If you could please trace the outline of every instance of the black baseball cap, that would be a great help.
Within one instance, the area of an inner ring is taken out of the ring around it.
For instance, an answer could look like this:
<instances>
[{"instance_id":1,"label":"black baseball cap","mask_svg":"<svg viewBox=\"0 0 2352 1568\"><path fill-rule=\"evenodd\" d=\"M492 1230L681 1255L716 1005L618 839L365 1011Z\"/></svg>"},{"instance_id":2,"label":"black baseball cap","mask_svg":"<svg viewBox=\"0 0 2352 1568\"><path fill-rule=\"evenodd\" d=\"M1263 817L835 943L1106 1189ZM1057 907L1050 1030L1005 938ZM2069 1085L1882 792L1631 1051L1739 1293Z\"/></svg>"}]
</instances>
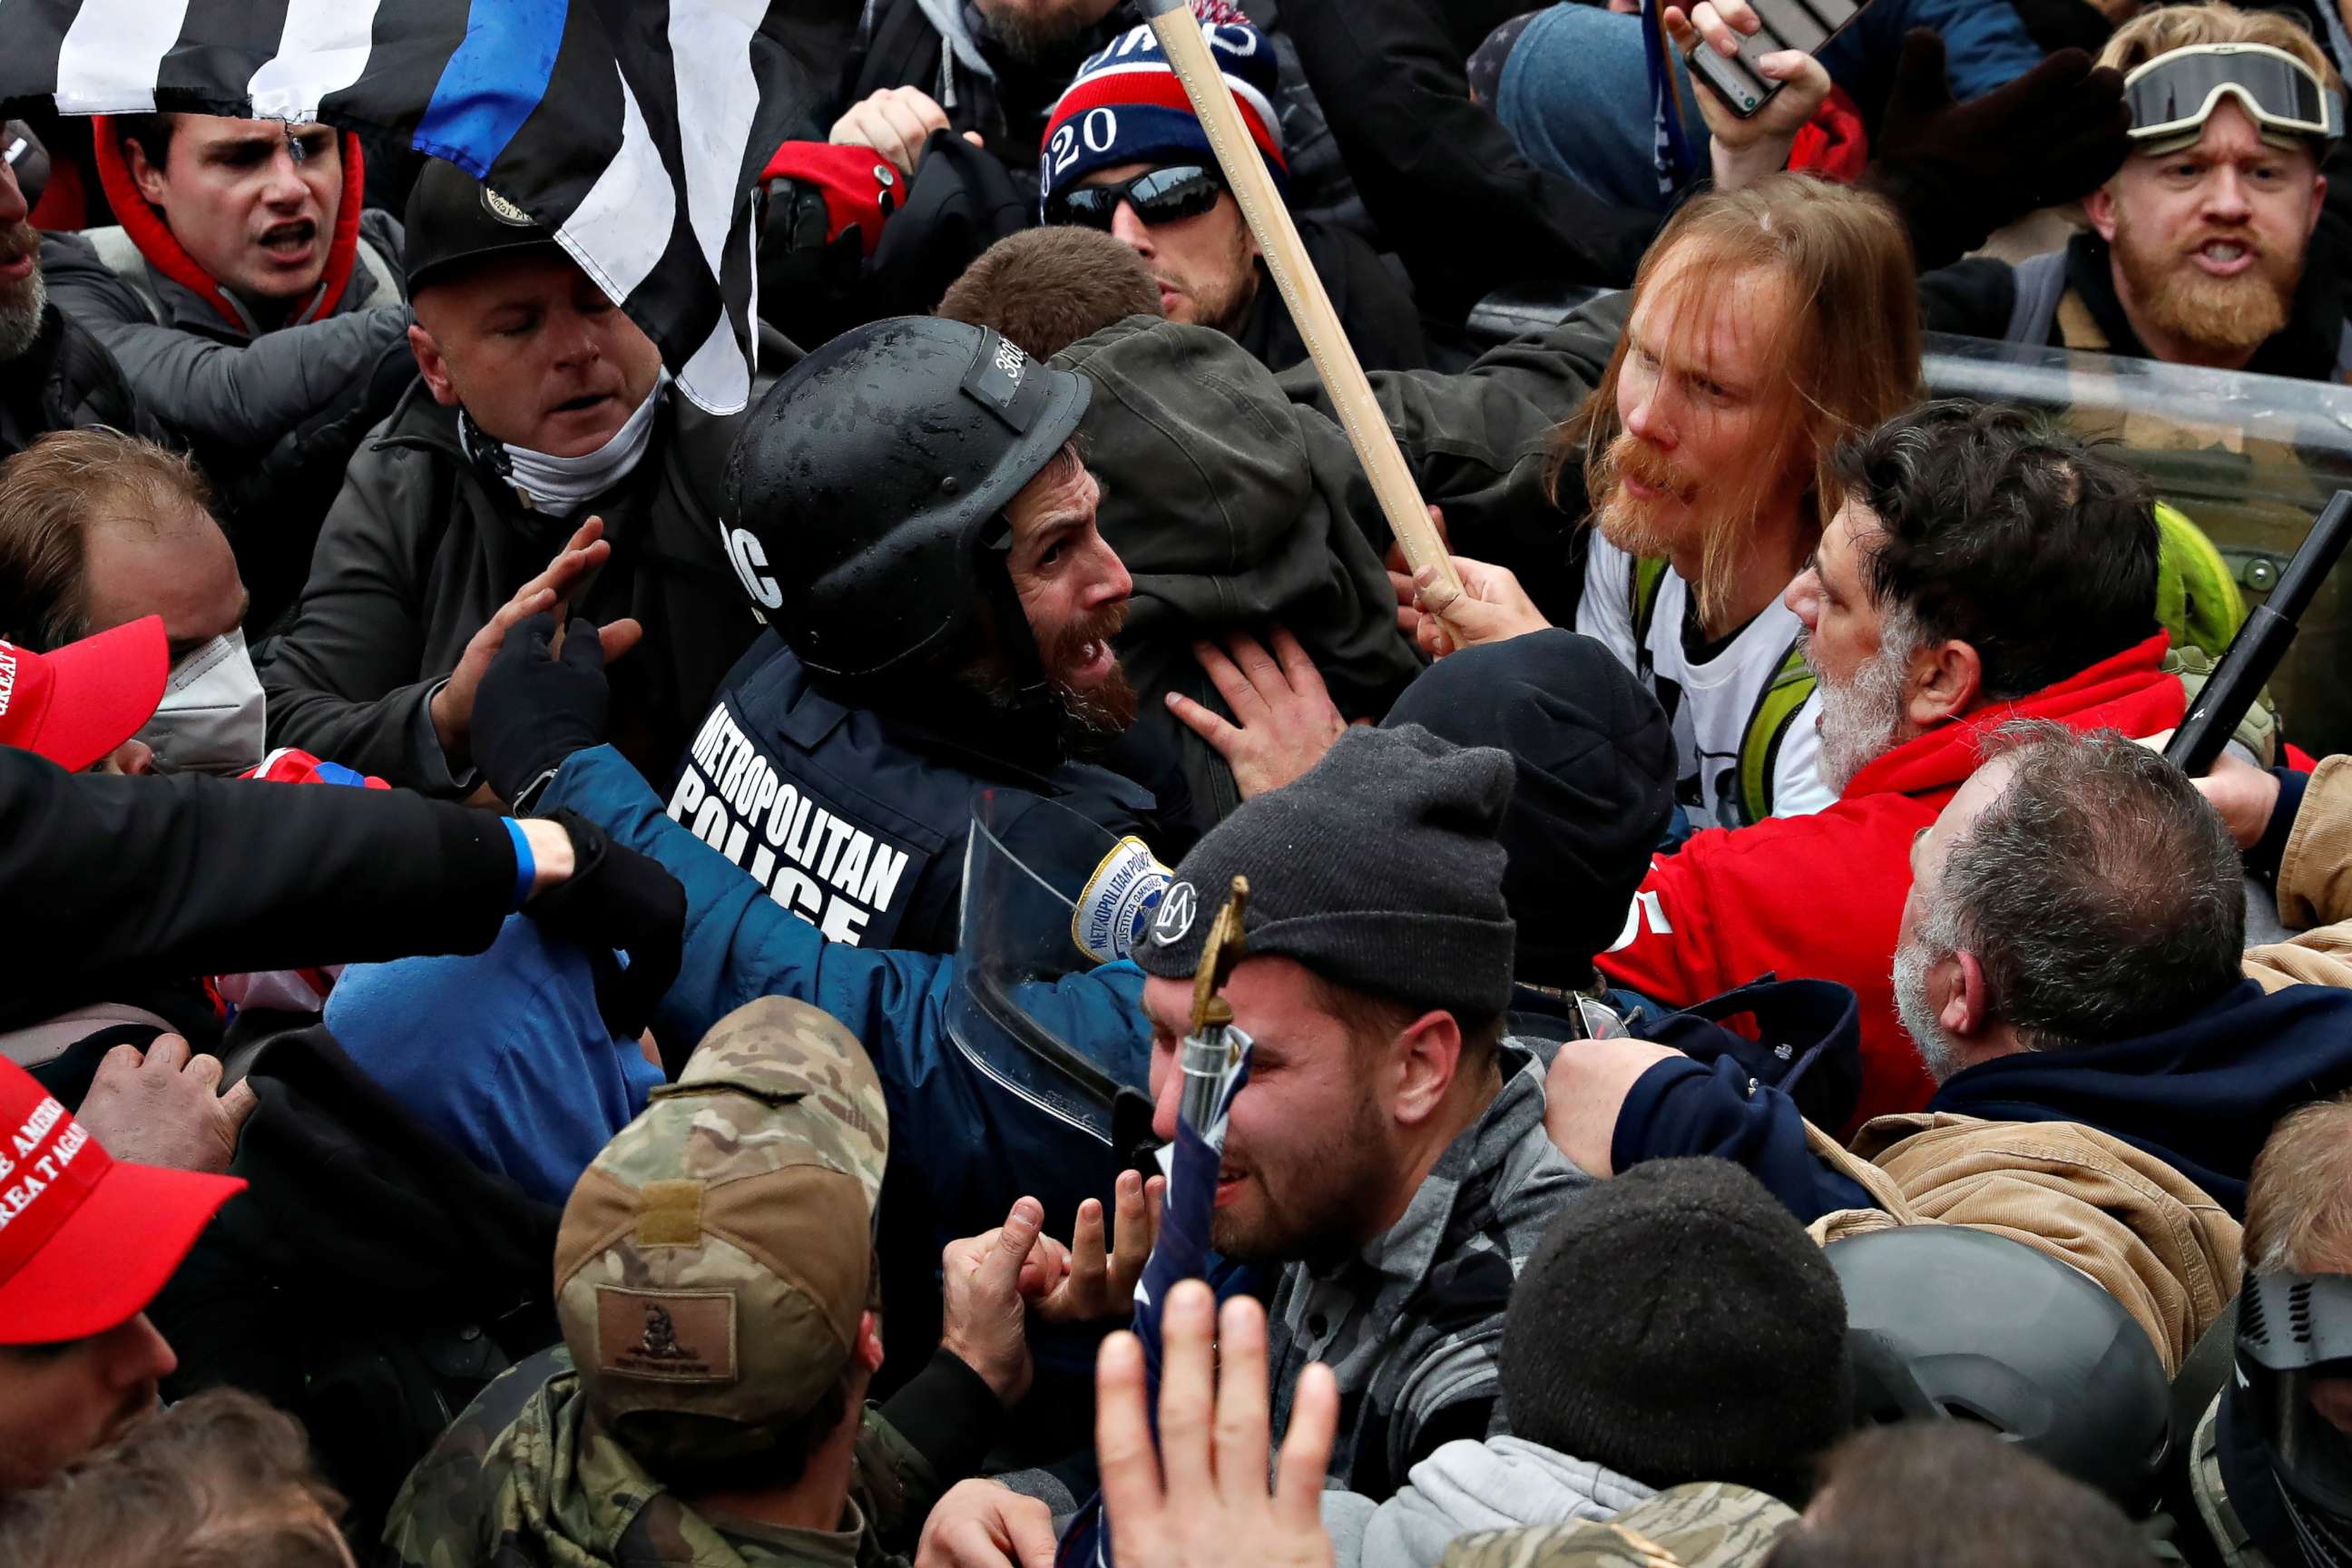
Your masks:
<instances>
[{"instance_id":1,"label":"black baseball cap","mask_svg":"<svg viewBox=\"0 0 2352 1568\"><path fill-rule=\"evenodd\" d=\"M436 275L484 257L556 245L554 234L533 220L523 209L455 164L440 159L427 159L412 190L405 212L403 259L411 295Z\"/></svg>"}]
</instances>

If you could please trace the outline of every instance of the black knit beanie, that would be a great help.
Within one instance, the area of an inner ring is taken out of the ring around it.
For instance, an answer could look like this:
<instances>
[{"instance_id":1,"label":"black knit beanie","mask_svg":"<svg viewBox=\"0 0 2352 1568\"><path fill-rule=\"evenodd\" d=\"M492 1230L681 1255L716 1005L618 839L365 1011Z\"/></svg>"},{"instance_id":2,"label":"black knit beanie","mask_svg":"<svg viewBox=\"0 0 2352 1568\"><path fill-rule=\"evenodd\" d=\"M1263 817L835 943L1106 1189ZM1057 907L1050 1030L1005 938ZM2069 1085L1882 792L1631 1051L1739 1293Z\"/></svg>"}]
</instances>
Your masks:
<instances>
[{"instance_id":1,"label":"black knit beanie","mask_svg":"<svg viewBox=\"0 0 2352 1568\"><path fill-rule=\"evenodd\" d=\"M1615 942L1672 813L1676 764L1672 728L1655 696L1597 640L1563 629L1550 629L1454 653L1425 670L1401 694L1383 724L1417 723L1454 744L1501 747L1515 760L1516 784L1497 837L1508 855L1502 891L1517 926L1517 975L1531 984L1578 987L1591 983L1593 958Z\"/></svg>"},{"instance_id":2,"label":"black knit beanie","mask_svg":"<svg viewBox=\"0 0 2352 1568\"><path fill-rule=\"evenodd\" d=\"M1506 857L1495 836L1514 782L1510 758L1494 748L1464 750L1411 725L1391 729L1350 728L1312 770L1283 788L1252 798L1201 839L1177 868L1150 932L1133 955L1146 973L1189 980L1234 874L1247 876L1252 890L1244 922L1249 955L1286 955L1339 986L1483 1021L1505 1011L1510 998L1514 927L1501 891Z\"/></svg>"},{"instance_id":3,"label":"black knit beanie","mask_svg":"<svg viewBox=\"0 0 2352 1568\"><path fill-rule=\"evenodd\" d=\"M1812 1462L1849 1428L1853 1404L1843 1297L1833 1270L1797 1220L1738 1164L1711 1157L1649 1162L1570 1197L1527 1261L1508 1303L1498 1366L1512 1435L1661 1489L1699 1480L1744 1483L1801 1506L1810 1490Z\"/></svg>"}]
</instances>

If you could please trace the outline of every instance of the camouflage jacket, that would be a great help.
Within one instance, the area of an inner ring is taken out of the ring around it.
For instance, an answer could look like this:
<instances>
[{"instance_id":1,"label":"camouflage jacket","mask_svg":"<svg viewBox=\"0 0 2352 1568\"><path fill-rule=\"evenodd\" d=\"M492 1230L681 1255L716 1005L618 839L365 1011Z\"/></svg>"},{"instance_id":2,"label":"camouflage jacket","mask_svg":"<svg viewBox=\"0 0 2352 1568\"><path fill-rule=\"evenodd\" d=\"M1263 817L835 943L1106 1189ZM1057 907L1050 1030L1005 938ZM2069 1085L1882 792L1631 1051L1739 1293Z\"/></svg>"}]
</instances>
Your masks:
<instances>
[{"instance_id":1,"label":"camouflage jacket","mask_svg":"<svg viewBox=\"0 0 2352 1568\"><path fill-rule=\"evenodd\" d=\"M1506 1303L1519 1269L1560 1204L1590 1179L1561 1154L1546 1135L1543 1066L1526 1047L1506 1040L1499 1056L1502 1087L1481 1118L1449 1144L1396 1225L1337 1266L1322 1270L1294 1263L1281 1276L1269 1313L1274 1430L1286 1429L1291 1392L1307 1363L1321 1360L1335 1369L1342 1402L1328 1483L1381 1500L1394 1493L1412 1463L1446 1437L1484 1437L1500 1430L1496 1363Z\"/></svg>"},{"instance_id":2,"label":"camouflage jacket","mask_svg":"<svg viewBox=\"0 0 2352 1568\"><path fill-rule=\"evenodd\" d=\"M567 1353L559 1347L512 1368L485 1389L409 1477L385 1524L383 1562L405 1568L887 1568L903 1561L883 1549L882 1539L912 1540L937 1491L928 1464L870 1407L858 1443L845 1528L837 1532L787 1530L703 1517L664 1489L621 1446L592 1425Z\"/></svg>"},{"instance_id":3,"label":"camouflage jacket","mask_svg":"<svg viewBox=\"0 0 2352 1568\"><path fill-rule=\"evenodd\" d=\"M1686 1484L1669 1489L1604 1523L1586 1521L1478 1533L1457 1539L1443 1560L1443 1568L1751 1568L1764 1560L1777 1539L1798 1515L1769 1494L1730 1483Z\"/></svg>"}]
</instances>

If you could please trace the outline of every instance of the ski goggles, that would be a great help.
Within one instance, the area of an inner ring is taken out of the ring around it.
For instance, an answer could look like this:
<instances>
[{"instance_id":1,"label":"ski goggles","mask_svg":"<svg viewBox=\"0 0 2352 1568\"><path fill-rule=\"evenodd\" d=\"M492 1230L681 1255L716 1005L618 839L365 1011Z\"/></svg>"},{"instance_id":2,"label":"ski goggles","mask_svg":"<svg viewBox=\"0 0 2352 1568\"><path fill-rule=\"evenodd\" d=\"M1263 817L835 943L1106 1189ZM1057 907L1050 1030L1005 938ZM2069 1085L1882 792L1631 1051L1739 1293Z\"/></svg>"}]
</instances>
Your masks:
<instances>
[{"instance_id":1,"label":"ski goggles","mask_svg":"<svg viewBox=\"0 0 2352 1568\"><path fill-rule=\"evenodd\" d=\"M1045 204L1045 217L1047 224L1082 226L1108 232L1122 202L1131 205L1145 226L1157 226L1197 216L1211 210L1225 188L1220 174L1202 165L1186 164L1157 168L1115 184L1074 187L1056 192Z\"/></svg>"},{"instance_id":2,"label":"ski goggles","mask_svg":"<svg viewBox=\"0 0 2352 1568\"><path fill-rule=\"evenodd\" d=\"M2125 78L2126 97L2132 114L2133 141L2193 140L2224 96L2233 97L2266 135L2332 140L2342 135L2342 112L2336 96L2305 62L2280 49L2258 44L2191 46L2166 53L2137 68Z\"/></svg>"}]
</instances>

